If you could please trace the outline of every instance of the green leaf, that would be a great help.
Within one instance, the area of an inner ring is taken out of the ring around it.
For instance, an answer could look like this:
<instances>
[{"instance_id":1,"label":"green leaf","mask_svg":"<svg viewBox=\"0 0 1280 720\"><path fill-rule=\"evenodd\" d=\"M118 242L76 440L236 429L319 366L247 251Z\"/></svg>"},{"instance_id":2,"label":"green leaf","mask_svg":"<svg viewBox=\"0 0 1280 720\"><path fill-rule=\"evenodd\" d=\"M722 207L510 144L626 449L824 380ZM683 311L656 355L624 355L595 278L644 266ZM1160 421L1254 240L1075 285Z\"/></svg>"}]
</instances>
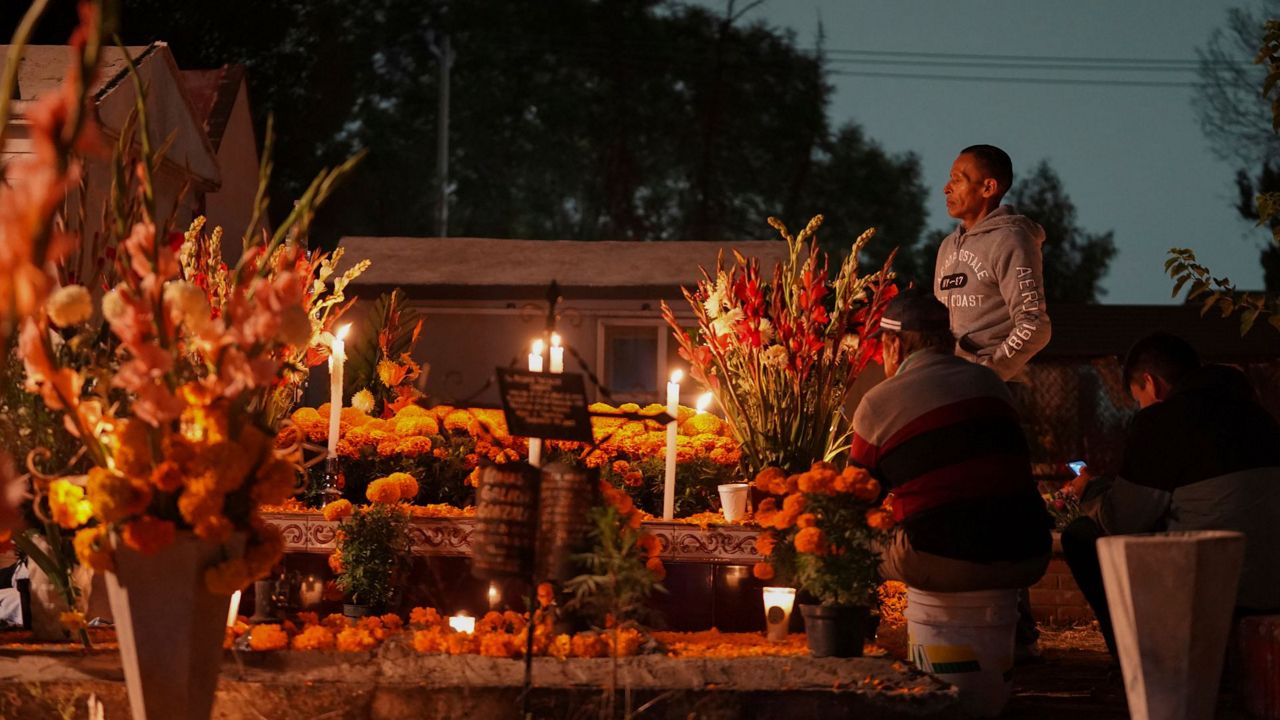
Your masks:
<instances>
[{"instance_id":1,"label":"green leaf","mask_svg":"<svg viewBox=\"0 0 1280 720\"><path fill-rule=\"evenodd\" d=\"M1241 320L1241 325L1240 334L1242 337L1247 334L1254 324L1261 311L1261 308L1256 307L1245 311L1242 315Z\"/></svg>"}]
</instances>

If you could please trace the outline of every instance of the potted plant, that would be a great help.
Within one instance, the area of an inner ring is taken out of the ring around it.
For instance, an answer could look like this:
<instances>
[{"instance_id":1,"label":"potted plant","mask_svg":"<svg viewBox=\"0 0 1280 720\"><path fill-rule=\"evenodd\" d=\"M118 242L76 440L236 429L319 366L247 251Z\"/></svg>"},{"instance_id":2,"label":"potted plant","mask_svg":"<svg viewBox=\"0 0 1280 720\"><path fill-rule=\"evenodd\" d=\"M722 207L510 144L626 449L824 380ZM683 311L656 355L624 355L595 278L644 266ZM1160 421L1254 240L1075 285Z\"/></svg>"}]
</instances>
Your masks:
<instances>
[{"instance_id":1,"label":"potted plant","mask_svg":"<svg viewBox=\"0 0 1280 720\"><path fill-rule=\"evenodd\" d=\"M747 478L772 465L793 474L804 470L815 460L832 460L849 447L850 419L844 411L849 390L868 362L879 359L879 342L869 336L877 327L886 304L896 293L890 270L893 254L882 268L865 276L858 273L858 253L874 234L871 229L858 238L833 278L829 274L827 255L819 250L815 234L823 219L819 214L794 238L776 217L768 220L788 243L789 257L774 268L771 279L757 261L734 253L732 264L720 259L713 275L706 272L694 290L684 290L696 323L692 335L664 302L663 313L679 344L680 355L690 363L690 374L713 393L741 447L740 466Z\"/></svg>"},{"instance_id":2,"label":"potted plant","mask_svg":"<svg viewBox=\"0 0 1280 720\"><path fill-rule=\"evenodd\" d=\"M393 605L398 592L400 577L412 561L408 513L401 500L411 500L418 492L416 480L404 473L397 473L370 483L367 494L372 504L355 508L346 500L335 501L324 508L325 518L341 520L336 534L337 548L328 562L337 575L336 584L346 598L344 614L356 617L387 612Z\"/></svg>"},{"instance_id":3,"label":"potted plant","mask_svg":"<svg viewBox=\"0 0 1280 720\"><path fill-rule=\"evenodd\" d=\"M801 604L810 650L815 657L861 657L869 617L877 598L879 554L875 545L893 525L892 515L879 504L880 484L864 470L850 465L841 470L826 462L816 462L804 473L788 475L778 468L769 468L759 474L754 484L768 494L784 496L780 504L772 496L762 501L755 517L764 530L756 541L757 550L769 560L757 568L756 577L773 578L776 567L794 579L800 589L819 601L814 604Z\"/></svg>"}]
</instances>

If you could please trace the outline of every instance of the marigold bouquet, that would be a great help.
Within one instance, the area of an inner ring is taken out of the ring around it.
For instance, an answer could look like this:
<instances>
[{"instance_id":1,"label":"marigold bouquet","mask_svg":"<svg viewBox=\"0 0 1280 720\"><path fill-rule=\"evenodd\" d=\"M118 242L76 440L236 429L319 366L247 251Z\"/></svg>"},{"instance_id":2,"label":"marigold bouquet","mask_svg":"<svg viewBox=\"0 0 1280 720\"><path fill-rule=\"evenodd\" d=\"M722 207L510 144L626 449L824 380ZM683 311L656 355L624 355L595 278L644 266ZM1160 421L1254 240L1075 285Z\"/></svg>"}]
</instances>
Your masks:
<instances>
[{"instance_id":1,"label":"marigold bouquet","mask_svg":"<svg viewBox=\"0 0 1280 720\"><path fill-rule=\"evenodd\" d=\"M691 375L711 390L741 444L743 469L752 475L770 465L796 472L815 460L830 460L847 447L849 425L844 402L857 376L871 360L879 358L879 344L869 337L895 290L890 270L893 254L880 271L859 276L857 254L874 233L871 229L858 238L834 278L829 278L827 257L819 250L815 234L823 219L819 214L795 237L775 217L768 220L789 245L788 258L775 267L771 281L763 274L756 259L748 259L735 252L732 265L720 260L713 276L705 271L695 290L684 290L696 322L695 335L685 331L671 309L664 304L663 312L679 343L681 356L690 362Z\"/></svg>"},{"instance_id":2,"label":"marigold bouquet","mask_svg":"<svg viewBox=\"0 0 1280 720\"><path fill-rule=\"evenodd\" d=\"M880 484L864 470L851 465L841 470L827 462L816 462L806 472L788 475L777 467L767 468L755 477L756 488L770 495L757 507L756 518L763 530L756 540L756 550L768 560L755 566L754 573L758 579L771 580L777 571L791 577L799 587L814 595L824 604L872 606L876 597L879 556L873 545L893 526L892 514L879 505Z\"/></svg>"}]
</instances>

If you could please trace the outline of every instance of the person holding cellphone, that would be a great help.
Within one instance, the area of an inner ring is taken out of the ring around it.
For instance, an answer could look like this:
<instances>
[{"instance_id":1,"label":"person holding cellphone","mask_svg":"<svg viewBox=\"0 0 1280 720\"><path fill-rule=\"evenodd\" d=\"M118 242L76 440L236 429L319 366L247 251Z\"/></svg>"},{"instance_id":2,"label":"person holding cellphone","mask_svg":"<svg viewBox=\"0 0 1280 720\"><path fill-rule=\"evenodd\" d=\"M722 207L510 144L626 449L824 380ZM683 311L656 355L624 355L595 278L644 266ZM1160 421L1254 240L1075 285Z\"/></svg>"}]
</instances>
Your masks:
<instances>
[{"instance_id":1,"label":"person holding cellphone","mask_svg":"<svg viewBox=\"0 0 1280 720\"><path fill-rule=\"evenodd\" d=\"M1061 539L1065 559L1082 593L1090 603L1113 657L1117 654L1095 545L1099 536L1160 531L1231 530L1246 534L1245 557L1236 601L1237 615L1280 612L1280 463L1280 424L1257 402L1253 389L1241 371L1223 365L1203 365L1197 353L1184 339L1159 332L1139 340L1130 350L1123 365L1123 383L1140 407L1127 433L1120 470L1115 476L1095 476L1086 466L1069 485L1080 500L1083 516L1064 528Z\"/></svg>"}]
</instances>

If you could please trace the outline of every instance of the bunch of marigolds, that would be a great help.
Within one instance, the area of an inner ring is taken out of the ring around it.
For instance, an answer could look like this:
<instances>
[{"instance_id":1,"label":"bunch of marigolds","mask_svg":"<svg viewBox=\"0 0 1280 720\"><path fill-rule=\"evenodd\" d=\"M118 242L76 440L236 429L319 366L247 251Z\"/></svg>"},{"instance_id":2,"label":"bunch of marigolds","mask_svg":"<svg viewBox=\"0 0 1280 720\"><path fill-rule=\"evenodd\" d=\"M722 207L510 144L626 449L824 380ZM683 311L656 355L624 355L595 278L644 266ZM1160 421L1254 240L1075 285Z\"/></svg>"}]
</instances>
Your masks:
<instances>
[{"instance_id":1,"label":"bunch of marigolds","mask_svg":"<svg viewBox=\"0 0 1280 720\"><path fill-rule=\"evenodd\" d=\"M756 538L756 549L767 560L754 566L754 575L761 580L771 580L781 573L828 604L870 604L875 598L878 543L894 525L893 515L883 506L882 487L866 470L850 465L840 470L830 463L816 462L805 472L788 475L779 468L771 467L760 472L754 480L755 487L769 496L759 504L754 517L763 530Z\"/></svg>"}]
</instances>

